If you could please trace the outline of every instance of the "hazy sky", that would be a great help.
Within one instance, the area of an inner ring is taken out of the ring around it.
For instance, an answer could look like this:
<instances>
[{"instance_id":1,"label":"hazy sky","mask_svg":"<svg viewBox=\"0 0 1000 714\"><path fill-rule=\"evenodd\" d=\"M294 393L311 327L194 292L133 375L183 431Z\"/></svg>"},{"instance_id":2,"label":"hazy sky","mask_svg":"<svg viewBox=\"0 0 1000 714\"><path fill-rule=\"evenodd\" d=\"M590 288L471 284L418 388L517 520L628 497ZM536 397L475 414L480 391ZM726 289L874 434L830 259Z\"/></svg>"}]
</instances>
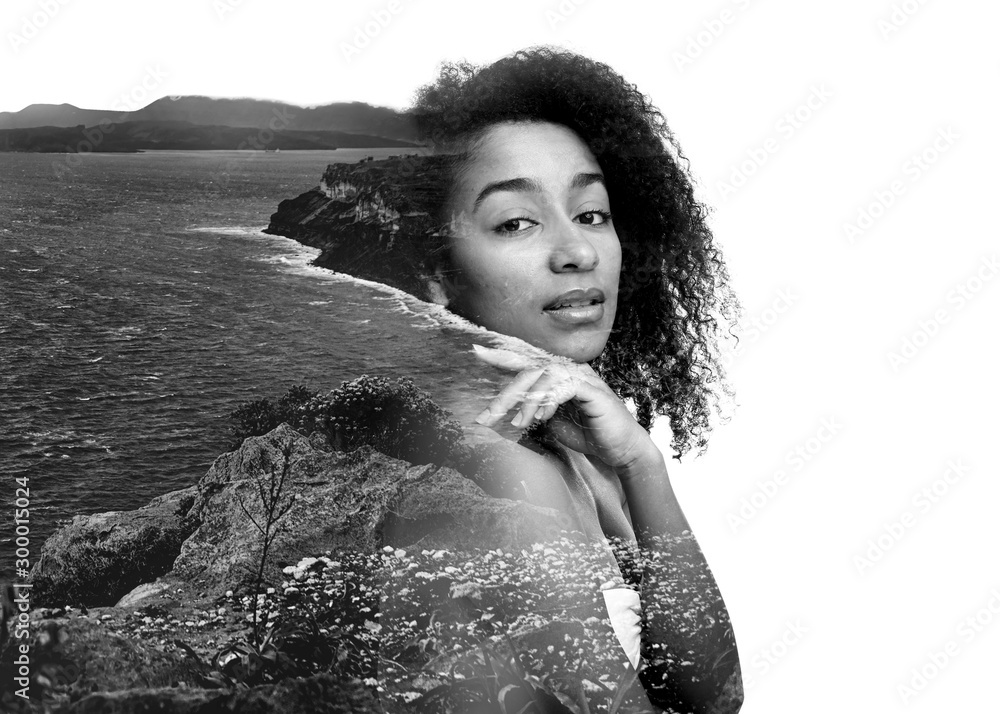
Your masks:
<instances>
[{"instance_id":1,"label":"hazy sky","mask_svg":"<svg viewBox=\"0 0 1000 714\"><path fill-rule=\"evenodd\" d=\"M992 706L1000 632L999 518L1000 460L996 457L1000 296L996 221L1000 54L1000 3L984 0L850 0L827 4L797 0L469 2L442 0L347 2L244 0L4 0L0 110L17 110L39 101L109 109L124 98L195 94L272 98L306 105L353 99L402 108L445 58L485 62L534 43L559 44L607 62L646 93L664 113L683 147L747 313L742 349L730 368L740 404L731 422L717 429L704 458L670 466L675 488L727 598L748 679L746 714L797 712L943 712ZM944 670L933 675L934 655L955 643ZM968 638L960 624L970 616L985 623ZM949 465L957 459L971 468L958 477ZM917 690L913 671L932 672Z\"/></svg>"},{"instance_id":2,"label":"hazy sky","mask_svg":"<svg viewBox=\"0 0 1000 714\"><path fill-rule=\"evenodd\" d=\"M0 110L18 110L33 102L69 103L88 108L104 108L143 79L149 66L161 77L155 91L161 95L194 94L272 98L305 105L354 100L399 107L408 103L415 88L429 79L440 60L464 57L476 62L489 61L518 48L537 43L565 44L607 61L642 85L652 86L665 67L662 46L655 50L662 60L652 64L650 51L663 43L660 24L651 17L652 3L620 3L612 16L599 2L533 3L529 2L473 3L454 0L403 0L370 3L311 0L180 0L169 2L139 2L124 0L5 0L2 16L5 68ZM675 20L693 28L701 16L678 13ZM636 45L646 43L646 51L636 52Z\"/></svg>"}]
</instances>

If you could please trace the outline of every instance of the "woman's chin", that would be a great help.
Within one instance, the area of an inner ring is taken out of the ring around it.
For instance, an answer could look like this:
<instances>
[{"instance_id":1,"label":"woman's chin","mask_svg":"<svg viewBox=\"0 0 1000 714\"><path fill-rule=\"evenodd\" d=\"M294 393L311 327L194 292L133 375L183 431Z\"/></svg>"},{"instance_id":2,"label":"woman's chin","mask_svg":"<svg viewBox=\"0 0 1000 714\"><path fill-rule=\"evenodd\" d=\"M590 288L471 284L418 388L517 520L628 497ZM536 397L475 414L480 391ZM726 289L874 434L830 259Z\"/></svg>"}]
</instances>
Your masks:
<instances>
[{"instance_id":1,"label":"woman's chin","mask_svg":"<svg viewBox=\"0 0 1000 714\"><path fill-rule=\"evenodd\" d=\"M450 301L447 305L448 310L462 318L494 332L517 338L549 353L570 359L578 363L590 362L602 353L610 335L610 328L596 324L573 328L569 331L560 323L533 324L525 331L523 323L513 327L508 321L495 322L483 319L480 314L457 301Z\"/></svg>"},{"instance_id":2,"label":"woman's chin","mask_svg":"<svg viewBox=\"0 0 1000 714\"><path fill-rule=\"evenodd\" d=\"M576 335L554 340L550 339L544 340L544 344L534 343L550 353L568 358L578 363L589 362L598 357L603 351L607 341L607 333L596 335Z\"/></svg>"}]
</instances>

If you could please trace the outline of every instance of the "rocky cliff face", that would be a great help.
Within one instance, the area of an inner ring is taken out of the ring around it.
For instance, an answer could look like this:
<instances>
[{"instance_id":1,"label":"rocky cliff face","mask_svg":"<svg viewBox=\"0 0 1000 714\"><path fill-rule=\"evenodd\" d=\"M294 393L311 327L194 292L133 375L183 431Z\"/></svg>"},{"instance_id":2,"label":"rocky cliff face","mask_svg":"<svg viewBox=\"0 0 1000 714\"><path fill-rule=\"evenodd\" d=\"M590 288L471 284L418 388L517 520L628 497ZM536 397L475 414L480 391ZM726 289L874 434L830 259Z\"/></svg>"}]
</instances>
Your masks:
<instances>
[{"instance_id":1,"label":"rocky cliff face","mask_svg":"<svg viewBox=\"0 0 1000 714\"><path fill-rule=\"evenodd\" d=\"M282 201L265 232L290 238L322 250L315 263L321 267L394 286L426 300L433 300L427 278L434 270L434 249L439 231L437 212L449 168L449 157L411 155L354 164L331 164L326 170L318 187L295 198Z\"/></svg>"},{"instance_id":2,"label":"rocky cliff face","mask_svg":"<svg viewBox=\"0 0 1000 714\"><path fill-rule=\"evenodd\" d=\"M414 466L366 448L349 454L327 450L284 424L263 437L248 438L238 450L221 455L197 485L162 496L140 510L79 516L45 542L39 562L32 573L39 605L108 605L117 602L137 586L163 577L211 596L250 585L260 554L261 505L258 488L285 470L285 493L293 503L269 552L266 579L279 580L283 568L317 552L344 549L373 553L386 545L441 549L520 549L551 536L570 524L555 511L512 500L492 497L457 471L434 465ZM122 557L115 561L118 578L112 581L105 570L81 563L81 557L92 557L95 562L139 551L158 552L158 558ZM67 591L74 597L70 603L58 598Z\"/></svg>"}]
</instances>

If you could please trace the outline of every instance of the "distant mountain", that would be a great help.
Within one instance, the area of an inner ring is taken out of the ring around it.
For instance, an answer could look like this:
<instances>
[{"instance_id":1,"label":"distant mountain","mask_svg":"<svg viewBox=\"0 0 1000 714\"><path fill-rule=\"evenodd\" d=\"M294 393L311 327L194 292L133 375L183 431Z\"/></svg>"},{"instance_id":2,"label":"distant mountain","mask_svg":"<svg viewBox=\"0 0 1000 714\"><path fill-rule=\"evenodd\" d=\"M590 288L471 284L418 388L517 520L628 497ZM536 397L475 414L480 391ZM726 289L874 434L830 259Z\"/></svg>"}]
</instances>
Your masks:
<instances>
[{"instance_id":1,"label":"distant mountain","mask_svg":"<svg viewBox=\"0 0 1000 714\"><path fill-rule=\"evenodd\" d=\"M200 125L178 121L131 121L115 124L105 124L88 128L81 124L74 127L38 127L15 129L0 129L0 151L55 152L93 151L102 152L131 152L144 150L297 149L321 149L389 147L413 148L415 144L379 136L335 131L270 130L266 133L254 128Z\"/></svg>"},{"instance_id":2,"label":"distant mountain","mask_svg":"<svg viewBox=\"0 0 1000 714\"><path fill-rule=\"evenodd\" d=\"M184 96L175 98L162 98L136 111L127 111L82 109L69 104L35 104L17 112L0 112L0 129L19 129L39 127L74 127L78 125L95 126L103 121L117 124L136 121L168 122L179 121L197 125L262 129L276 127L287 130L344 132L378 136L408 142L416 140L415 128L409 115L387 107L378 107L360 102L337 103L311 108L305 108L285 103L253 99L221 99L199 96Z\"/></svg>"},{"instance_id":3,"label":"distant mountain","mask_svg":"<svg viewBox=\"0 0 1000 714\"><path fill-rule=\"evenodd\" d=\"M62 127L74 126L80 124L92 125L100 122L101 118L107 116L107 112L83 109L65 103L60 105L50 104L33 104L18 112L0 112L0 129L15 128L25 128L45 126Z\"/></svg>"}]
</instances>

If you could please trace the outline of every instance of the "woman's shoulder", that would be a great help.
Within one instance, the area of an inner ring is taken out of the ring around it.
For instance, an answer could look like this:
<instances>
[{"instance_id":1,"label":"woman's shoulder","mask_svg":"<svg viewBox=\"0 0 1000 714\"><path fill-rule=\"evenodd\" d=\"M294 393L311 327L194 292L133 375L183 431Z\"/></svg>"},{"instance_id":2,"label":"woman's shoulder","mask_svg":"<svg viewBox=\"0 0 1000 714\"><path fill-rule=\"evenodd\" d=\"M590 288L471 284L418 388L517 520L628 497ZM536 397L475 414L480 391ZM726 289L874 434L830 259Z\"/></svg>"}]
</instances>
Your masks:
<instances>
[{"instance_id":1,"label":"woman's shoulder","mask_svg":"<svg viewBox=\"0 0 1000 714\"><path fill-rule=\"evenodd\" d=\"M568 489L573 495L576 502L596 520L601 535L635 542L635 536L623 487L615 470L593 455L581 453L566 446L545 430L540 430L539 434L533 439L539 448L547 452L562 465L562 473Z\"/></svg>"}]
</instances>

